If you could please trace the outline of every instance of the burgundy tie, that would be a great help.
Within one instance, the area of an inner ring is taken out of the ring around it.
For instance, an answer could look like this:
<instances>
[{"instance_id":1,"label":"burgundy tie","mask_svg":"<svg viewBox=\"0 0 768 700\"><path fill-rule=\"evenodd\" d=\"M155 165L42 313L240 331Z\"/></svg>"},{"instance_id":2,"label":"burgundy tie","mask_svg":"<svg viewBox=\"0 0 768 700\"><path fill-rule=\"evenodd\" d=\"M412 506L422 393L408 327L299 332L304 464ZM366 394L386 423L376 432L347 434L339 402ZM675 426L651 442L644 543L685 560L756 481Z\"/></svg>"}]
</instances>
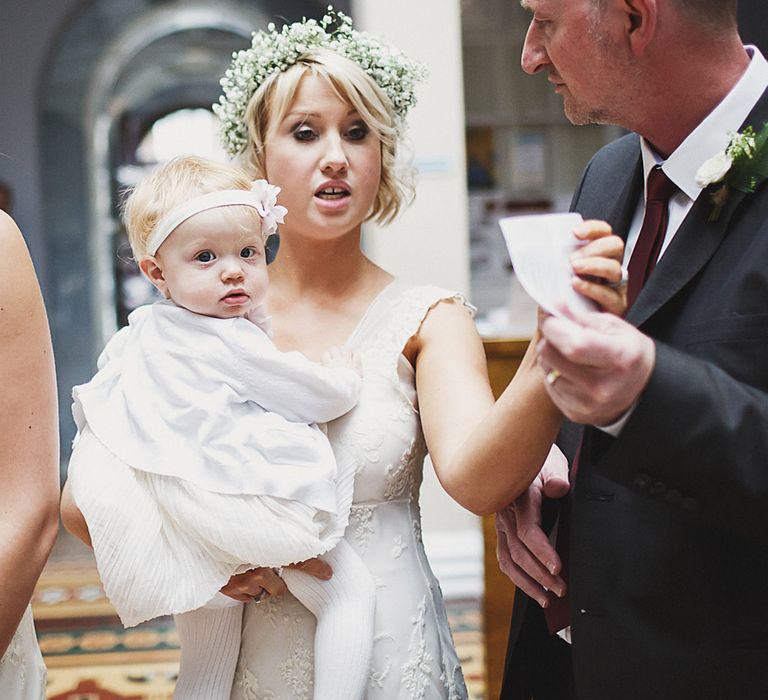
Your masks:
<instances>
[{"instance_id":1,"label":"burgundy tie","mask_svg":"<svg viewBox=\"0 0 768 700\"><path fill-rule=\"evenodd\" d=\"M571 494L569 493L563 498L559 514L555 545L556 550L561 560L561 569L560 576L568 585L569 565L570 523L571 515ZM565 596L559 599L554 593L549 594L550 603L549 607L544 609L544 616L550 634L554 634L570 625L570 604L567 590ZM582 443L580 442L575 454L569 478L572 486L575 482Z\"/></svg>"},{"instance_id":2,"label":"burgundy tie","mask_svg":"<svg viewBox=\"0 0 768 700\"><path fill-rule=\"evenodd\" d=\"M631 307L643 286L654 269L665 238L668 221L668 205L670 197L678 190L677 186L669 179L660 166L655 166L648 174L646 208L642 226L628 265L628 305Z\"/></svg>"},{"instance_id":3,"label":"burgundy tie","mask_svg":"<svg viewBox=\"0 0 768 700\"><path fill-rule=\"evenodd\" d=\"M642 226L628 266L628 305L631 306L656 265L666 233L668 222L668 207L669 199L678 189L659 166L655 166L648 175L646 207ZM559 517L556 539L556 549L561 559L561 578L568 583L571 506L571 493L564 498ZM550 597L550 606L544 610L545 619L551 635L570 625L570 606L567 592L563 598L557 598L553 593ZM575 454L570 474L570 483L575 484L581 448L581 443Z\"/></svg>"}]
</instances>

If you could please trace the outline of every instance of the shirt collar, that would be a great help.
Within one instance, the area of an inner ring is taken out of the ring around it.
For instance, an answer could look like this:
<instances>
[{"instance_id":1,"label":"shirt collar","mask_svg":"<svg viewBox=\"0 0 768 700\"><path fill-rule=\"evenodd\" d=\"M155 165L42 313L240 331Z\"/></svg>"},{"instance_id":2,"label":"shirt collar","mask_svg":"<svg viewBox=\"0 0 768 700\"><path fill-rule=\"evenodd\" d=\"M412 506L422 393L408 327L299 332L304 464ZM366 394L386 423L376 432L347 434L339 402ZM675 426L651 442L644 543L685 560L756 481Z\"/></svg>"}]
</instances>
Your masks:
<instances>
[{"instance_id":1,"label":"shirt collar","mask_svg":"<svg viewBox=\"0 0 768 700\"><path fill-rule=\"evenodd\" d=\"M768 63L759 50L753 46L746 46L746 50L751 58L748 68L727 95L664 162L645 139L640 139L645 182L652 167L662 163L664 172L690 200L695 200L702 191L695 181L696 172L706 160L726 149L734 133L738 131L757 102L768 87Z\"/></svg>"}]
</instances>

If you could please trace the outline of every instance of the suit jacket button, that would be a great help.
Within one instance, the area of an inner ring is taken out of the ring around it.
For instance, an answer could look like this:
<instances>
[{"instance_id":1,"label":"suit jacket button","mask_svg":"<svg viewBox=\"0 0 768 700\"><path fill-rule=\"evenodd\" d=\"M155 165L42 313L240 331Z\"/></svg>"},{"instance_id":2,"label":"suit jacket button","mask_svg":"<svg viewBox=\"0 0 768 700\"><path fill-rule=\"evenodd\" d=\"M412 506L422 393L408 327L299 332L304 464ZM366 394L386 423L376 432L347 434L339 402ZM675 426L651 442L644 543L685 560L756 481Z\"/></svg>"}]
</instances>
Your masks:
<instances>
[{"instance_id":1,"label":"suit jacket button","mask_svg":"<svg viewBox=\"0 0 768 700\"><path fill-rule=\"evenodd\" d=\"M591 492L587 494L587 500L607 503L613 501L615 495L611 493L601 493Z\"/></svg>"},{"instance_id":2,"label":"suit jacket button","mask_svg":"<svg viewBox=\"0 0 768 700\"><path fill-rule=\"evenodd\" d=\"M652 479L648 474L642 473L637 473L632 481L633 485L643 490L647 490L652 483Z\"/></svg>"},{"instance_id":3,"label":"suit jacket button","mask_svg":"<svg viewBox=\"0 0 768 700\"><path fill-rule=\"evenodd\" d=\"M682 499L681 506L684 510L692 511L697 509L699 504L696 498L690 497L686 497Z\"/></svg>"},{"instance_id":4,"label":"suit jacket button","mask_svg":"<svg viewBox=\"0 0 768 700\"><path fill-rule=\"evenodd\" d=\"M679 491L675 489L671 489L664 495L664 500L671 505L680 505L683 499L682 495Z\"/></svg>"}]
</instances>

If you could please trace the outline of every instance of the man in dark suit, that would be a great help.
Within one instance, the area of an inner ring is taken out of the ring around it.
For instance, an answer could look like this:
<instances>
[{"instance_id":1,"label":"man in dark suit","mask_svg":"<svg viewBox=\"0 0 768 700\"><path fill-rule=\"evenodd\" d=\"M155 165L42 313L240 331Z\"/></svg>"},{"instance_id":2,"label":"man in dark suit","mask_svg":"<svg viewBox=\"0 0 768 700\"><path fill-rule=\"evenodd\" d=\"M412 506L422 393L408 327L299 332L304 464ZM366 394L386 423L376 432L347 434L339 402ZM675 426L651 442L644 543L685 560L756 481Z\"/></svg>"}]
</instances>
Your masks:
<instances>
[{"instance_id":1,"label":"man in dark suit","mask_svg":"<svg viewBox=\"0 0 768 700\"><path fill-rule=\"evenodd\" d=\"M630 270L630 307L624 320L598 313L542 320L538 360L546 372L549 395L568 419L561 446L578 473L558 528L570 529L567 576L561 575L561 559L540 530L538 502L563 481L544 474L501 519L503 569L527 595L517 595L503 698L511 700L737 700L768 697L765 676L768 663L768 364L768 187L756 166L761 156L749 147L729 154L739 162L730 169L724 155L735 133L751 125L759 134L768 120L768 64L759 52L743 48L736 26L736 0L522 0L533 14L521 60L526 72L546 71L572 123L614 123L635 132L602 149L588 165L572 203L576 212L608 221L627 241L625 262ZM572 645L547 634L539 605L551 611L567 586ZM742 167L756 173L753 192L738 191L733 175Z\"/></svg>"}]
</instances>

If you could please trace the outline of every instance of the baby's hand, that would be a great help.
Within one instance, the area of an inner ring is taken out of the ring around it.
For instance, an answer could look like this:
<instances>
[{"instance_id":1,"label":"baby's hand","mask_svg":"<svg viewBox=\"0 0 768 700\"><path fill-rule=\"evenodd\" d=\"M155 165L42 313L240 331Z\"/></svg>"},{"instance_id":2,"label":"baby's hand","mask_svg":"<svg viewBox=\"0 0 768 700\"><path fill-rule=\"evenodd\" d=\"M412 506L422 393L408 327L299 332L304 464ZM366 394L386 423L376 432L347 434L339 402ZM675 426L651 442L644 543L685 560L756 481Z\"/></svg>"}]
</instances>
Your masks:
<instances>
[{"instance_id":1,"label":"baby's hand","mask_svg":"<svg viewBox=\"0 0 768 700\"><path fill-rule=\"evenodd\" d=\"M358 375L362 376L362 367L358 357L350 350L344 347L334 347L323 353L321 360L321 364L327 367L342 367L354 370Z\"/></svg>"}]
</instances>

